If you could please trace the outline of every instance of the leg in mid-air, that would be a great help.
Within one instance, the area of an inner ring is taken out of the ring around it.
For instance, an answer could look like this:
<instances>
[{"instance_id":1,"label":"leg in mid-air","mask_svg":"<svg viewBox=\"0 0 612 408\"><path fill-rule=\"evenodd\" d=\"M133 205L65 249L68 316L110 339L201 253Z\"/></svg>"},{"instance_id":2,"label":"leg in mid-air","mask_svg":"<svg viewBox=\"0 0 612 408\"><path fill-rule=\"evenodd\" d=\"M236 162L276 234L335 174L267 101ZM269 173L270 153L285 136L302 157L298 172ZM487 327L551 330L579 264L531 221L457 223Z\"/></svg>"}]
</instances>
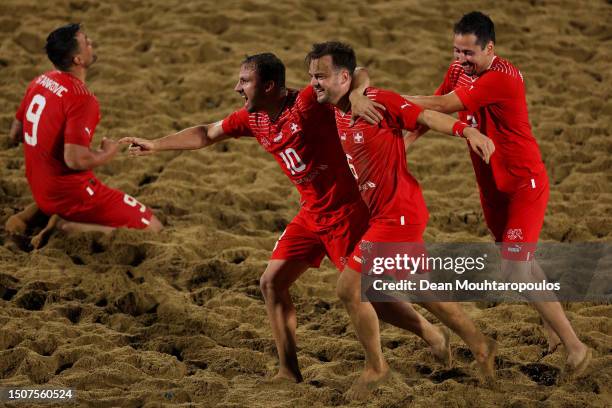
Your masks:
<instances>
[{"instance_id":1,"label":"leg in mid-air","mask_svg":"<svg viewBox=\"0 0 612 408\"><path fill-rule=\"evenodd\" d=\"M475 325L459 304L451 302L424 302L420 304L432 313L446 326L456 333L469 347L480 369L481 374L485 383L489 382L495 379L495 357L497 353L497 343L492 339L484 335Z\"/></svg>"},{"instance_id":2,"label":"leg in mid-air","mask_svg":"<svg viewBox=\"0 0 612 408\"><path fill-rule=\"evenodd\" d=\"M410 303L391 299L387 302L371 302L380 320L399 328L412 332L424 340L430 347L435 358L448 368L452 367L452 357L450 345L450 333L448 329L444 327L440 328L432 324L417 311L413 307Z\"/></svg>"}]
</instances>

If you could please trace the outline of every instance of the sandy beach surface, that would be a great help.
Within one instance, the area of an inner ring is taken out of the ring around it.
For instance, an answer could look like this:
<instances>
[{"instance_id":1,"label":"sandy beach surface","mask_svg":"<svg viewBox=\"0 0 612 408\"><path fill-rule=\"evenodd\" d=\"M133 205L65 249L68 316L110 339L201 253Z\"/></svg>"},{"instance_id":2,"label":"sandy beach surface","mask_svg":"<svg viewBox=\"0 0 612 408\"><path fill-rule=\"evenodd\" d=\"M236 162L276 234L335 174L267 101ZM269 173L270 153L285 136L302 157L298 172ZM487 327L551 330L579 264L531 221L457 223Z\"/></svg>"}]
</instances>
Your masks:
<instances>
[{"instance_id":1,"label":"sandy beach surface","mask_svg":"<svg viewBox=\"0 0 612 408\"><path fill-rule=\"evenodd\" d=\"M0 387L75 388L79 407L308 407L352 405L343 396L363 365L363 353L334 290L337 274L329 261L305 274L291 290L298 312L299 359L305 379L301 384L269 382L278 364L258 282L276 239L298 210L298 194L274 161L254 140L230 140L200 151L167 153L135 160L123 154L95 172L105 183L133 195L152 208L167 228L159 235L122 230L107 236L92 233L69 237L55 232L46 246L36 251L0 230ZM248 54L271 50L286 62L289 86L302 88L308 80L303 60L312 43L336 38L353 44L360 64L368 67L375 85L409 94L430 94L439 85L452 57L452 25L463 13L480 8L497 23L497 53L519 67L525 78L531 120L551 181L551 196L541 239L562 242L609 241L612 237L612 67L612 6L609 1L521 0L511 2L423 0L372 0L368 2L228 0L224 1L135 0L98 2L85 0L2 0L0 12L0 223L32 201L25 175L22 147L8 147L5 137L28 82L51 67L42 49L47 33L66 22L80 21L95 44L99 59L90 72L87 83L100 101L102 118L94 138L159 137L191 125L219 120L244 103L233 90L241 60ZM559 381L565 358L564 347L540 360L546 341L536 311L525 304L463 304L483 332L497 339L500 349L497 365L499 382L495 388L480 387L469 349L455 336L451 339L456 366L447 370L434 360L423 340L382 323L382 344L395 375L366 402L371 407L497 406L514 407L603 407L612 405L612 306L589 303L566 303L567 313L580 338L595 351L589 374L574 383ZM459 140L430 133L407 152L410 170L421 183L431 216L425 235L426 242L489 241L466 148ZM9 407L35 406L10 402Z\"/></svg>"}]
</instances>

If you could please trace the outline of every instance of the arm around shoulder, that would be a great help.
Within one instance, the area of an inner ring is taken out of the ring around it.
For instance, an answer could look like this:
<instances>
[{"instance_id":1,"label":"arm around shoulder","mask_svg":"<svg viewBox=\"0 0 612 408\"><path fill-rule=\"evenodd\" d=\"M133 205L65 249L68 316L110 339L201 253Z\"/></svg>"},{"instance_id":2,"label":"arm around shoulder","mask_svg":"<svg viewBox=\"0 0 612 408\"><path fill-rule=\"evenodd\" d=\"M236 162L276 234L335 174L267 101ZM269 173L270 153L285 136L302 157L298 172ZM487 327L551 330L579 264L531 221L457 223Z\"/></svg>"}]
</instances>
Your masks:
<instances>
[{"instance_id":1,"label":"arm around shoulder","mask_svg":"<svg viewBox=\"0 0 612 408\"><path fill-rule=\"evenodd\" d=\"M465 110L464 105L455 92L451 92L445 95L419 96L402 96L406 99L426 109L444 113L452 113Z\"/></svg>"}]
</instances>

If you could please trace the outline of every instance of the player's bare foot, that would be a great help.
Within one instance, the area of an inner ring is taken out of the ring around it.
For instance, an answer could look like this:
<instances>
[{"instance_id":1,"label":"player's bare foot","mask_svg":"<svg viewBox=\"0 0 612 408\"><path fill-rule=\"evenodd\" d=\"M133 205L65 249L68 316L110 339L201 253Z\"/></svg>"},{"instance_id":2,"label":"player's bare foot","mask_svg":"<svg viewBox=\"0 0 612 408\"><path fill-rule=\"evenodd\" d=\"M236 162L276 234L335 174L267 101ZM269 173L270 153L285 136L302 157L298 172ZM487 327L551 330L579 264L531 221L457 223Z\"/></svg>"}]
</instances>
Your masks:
<instances>
[{"instance_id":1,"label":"player's bare foot","mask_svg":"<svg viewBox=\"0 0 612 408\"><path fill-rule=\"evenodd\" d=\"M303 378L300 372L295 373L287 369L281 368L277 374L269 380L272 382L280 382L289 381L295 383L299 383L303 381Z\"/></svg>"},{"instance_id":2,"label":"player's bare foot","mask_svg":"<svg viewBox=\"0 0 612 408\"><path fill-rule=\"evenodd\" d=\"M345 396L348 400L357 401L363 401L382 384L390 378L391 371L385 362L382 369L378 371L367 367L356 380L345 394Z\"/></svg>"},{"instance_id":3,"label":"player's bare foot","mask_svg":"<svg viewBox=\"0 0 612 408\"><path fill-rule=\"evenodd\" d=\"M495 381L495 358L497 354L498 349L497 342L490 338L486 338L486 350L482 352L476 354L476 361L480 371L482 381L484 385L492 385Z\"/></svg>"},{"instance_id":4,"label":"player's bare foot","mask_svg":"<svg viewBox=\"0 0 612 408\"><path fill-rule=\"evenodd\" d=\"M5 224L5 229L8 233L13 234L25 234L27 228L27 224L20 218L19 214L15 214L8 218Z\"/></svg>"},{"instance_id":5,"label":"player's bare foot","mask_svg":"<svg viewBox=\"0 0 612 408\"><path fill-rule=\"evenodd\" d=\"M564 371L564 376L566 380L574 380L579 378L585 375L588 371L587 369L592 359L592 350L583 344L583 348L578 352L568 355Z\"/></svg>"},{"instance_id":6,"label":"player's bare foot","mask_svg":"<svg viewBox=\"0 0 612 408\"><path fill-rule=\"evenodd\" d=\"M51 216L47 224L44 229L40 231L37 235L33 236L31 240L31 244L34 249L38 249L42 247L46 243L48 238L55 228L61 226L57 224L61 224L62 220L59 216L55 214L55 215Z\"/></svg>"},{"instance_id":7,"label":"player's bare foot","mask_svg":"<svg viewBox=\"0 0 612 408\"><path fill-rule=\"evenodd\" d=\"M542 326L547 340L548 348L545 355L553 354L561 344L561 340L554 330L548 324L543 321Z\"/></svg>"},{"instance_id":8,"label":"player's bare foot","mask_svg":"<svg viewBox=\"0 0 612 408\"><path fill-rule=\"evenodd\" d=\"M440 342L434 345L431 345L431 349L433 354L436 359L440 362L447 368L452 368L452 355L450 343L450 330L443 326L440 330L441 339Z\"/></svg>"}]
</instances>

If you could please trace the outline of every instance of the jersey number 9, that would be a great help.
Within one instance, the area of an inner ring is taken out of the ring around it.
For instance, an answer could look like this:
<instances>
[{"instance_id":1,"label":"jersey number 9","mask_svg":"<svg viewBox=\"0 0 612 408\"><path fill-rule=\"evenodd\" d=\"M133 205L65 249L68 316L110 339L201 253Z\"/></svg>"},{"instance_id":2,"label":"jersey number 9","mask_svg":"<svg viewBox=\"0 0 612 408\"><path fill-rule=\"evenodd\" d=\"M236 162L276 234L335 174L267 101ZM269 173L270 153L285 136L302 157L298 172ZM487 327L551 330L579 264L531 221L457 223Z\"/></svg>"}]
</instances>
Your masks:
<instances>
[{"instance_id":1,"label":"jersey number 9","mask_svg":"<svg viewBox=\"0 0 612 408\"><path fill-rule=\"evenodd\" d=\"M26 117L27 120L32 123L32 135L25 131L24 138L26 143L32 146L36 146L37 142L37 134L38 126L40 119L42 113L46 104L46 100L45 97L37 93L33 98L27 110Z\"/></svg>"}]
</instances>

